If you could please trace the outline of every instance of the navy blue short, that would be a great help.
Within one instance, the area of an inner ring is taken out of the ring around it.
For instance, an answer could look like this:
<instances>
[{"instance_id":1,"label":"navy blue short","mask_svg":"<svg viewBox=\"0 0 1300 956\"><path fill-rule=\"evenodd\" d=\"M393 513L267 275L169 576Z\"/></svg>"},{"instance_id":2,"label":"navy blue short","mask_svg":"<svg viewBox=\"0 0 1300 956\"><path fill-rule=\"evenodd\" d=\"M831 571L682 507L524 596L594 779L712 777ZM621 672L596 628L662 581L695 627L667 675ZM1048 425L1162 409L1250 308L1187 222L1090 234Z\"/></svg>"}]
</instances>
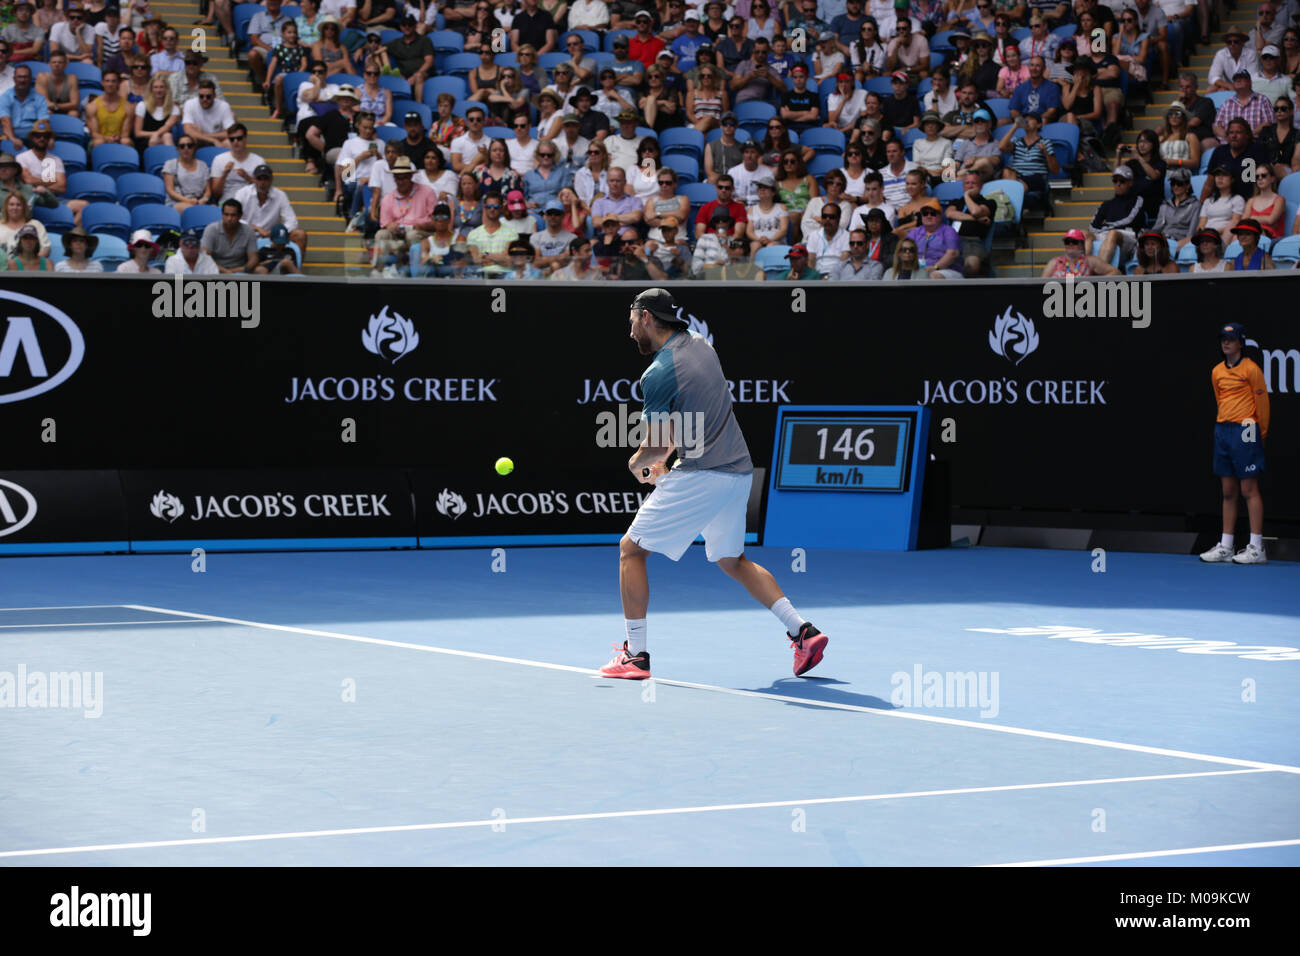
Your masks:
<instances>
[{"instance_id":1,"label":"navy blue short","mask_svg":"<svg viewBox=\"0 0 1300 956\"><path fill-rule=\"evenodd\" d=\"M1214 471L1215 475L1242 478L1256 478L1264 472L1265 466L1262 437L1256 428L1256 440L1252 442L1244 441L1242 435L1248 426L1238 423L1220 423L1215 424L1214 443Z\"/></svg>"}]
</instances>

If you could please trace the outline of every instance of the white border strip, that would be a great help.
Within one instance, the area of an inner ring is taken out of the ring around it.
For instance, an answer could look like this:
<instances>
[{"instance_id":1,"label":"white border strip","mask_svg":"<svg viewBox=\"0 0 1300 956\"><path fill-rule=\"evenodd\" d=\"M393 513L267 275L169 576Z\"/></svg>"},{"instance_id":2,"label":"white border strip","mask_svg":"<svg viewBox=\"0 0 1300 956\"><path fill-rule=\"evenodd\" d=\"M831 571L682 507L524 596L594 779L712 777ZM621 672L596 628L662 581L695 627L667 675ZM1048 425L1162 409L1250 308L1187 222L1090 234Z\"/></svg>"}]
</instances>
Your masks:
<instances>
[{"instance_id":1,"label":"white border strip","mask_svg":"<svg viewBox=\"0 0 1300 956\"><path fill-rule=\"evenodd\" d=\"M36 628L77 627L107 627L129 625L147 625L201 623L220 623L201 619L189 619L183 618L174 620L163 620L155 619L139 621L70 622L60 623L26 624L0 624L0 629L9 629L24 630Z\"/></svg>"},{"instance_id":2,"label":"white border strip","mask_svg":"<svg viewBox=\"0 0 1300 956\"><path fill-rule=\"evenodd\" d=\"M868 714L875 716L919 721L1141 753L1300 775L1300 767L1133 744L919 713L903 710L889 710L681 681L653 678L664 685ZM333 632L180 611L141 605L121 605L128 608L155 613L171 614L258 628L391 647L585 674L600 677L598 670L474 652L350 635Z\"/></svg>"},{"instance_id":3,"label":"white border strip","mask_svg":"<svg viewBox=\"0 0 1300 956\"><path fill-rule=\"evenodd\" d=\"M893 793L748 803L512 818L504 818L436 823L258 834L224 837L215 837L4 851L0 852L0 858L14 858L170 847L257 842L277 840L381 834L543 823L554 823L787 807L795 807L972 794L1046 789L1269 772L1261 769L1246 769L1123 777Z\"/></svg>"},{"instance_id":4,"label":"white border strip","mask_svg":"<svg viewBox=\"0 0 1300 956\"><path fill-rule=\"evenodd\" d=\"M0 612L9 611L33 611L48 610L81 609L118 608L133 607L129 605L113 604L107 605L54 606L26 607L8 607L0 608Z\"/></svg>"},{"instance_id":5,"label":"white border strip","mask_svg":"<svg viewBox=\"0 0 1300 956\"><path fill-rule=\"evenodd\" d=\"M1094 856L1008 863L986 864L985 867L1036 867L1057 865L1078 864L1186 855L1217 852L1300 845L1300 839L1287 840L1152 851Z\"/></svg>"}]
</instances>

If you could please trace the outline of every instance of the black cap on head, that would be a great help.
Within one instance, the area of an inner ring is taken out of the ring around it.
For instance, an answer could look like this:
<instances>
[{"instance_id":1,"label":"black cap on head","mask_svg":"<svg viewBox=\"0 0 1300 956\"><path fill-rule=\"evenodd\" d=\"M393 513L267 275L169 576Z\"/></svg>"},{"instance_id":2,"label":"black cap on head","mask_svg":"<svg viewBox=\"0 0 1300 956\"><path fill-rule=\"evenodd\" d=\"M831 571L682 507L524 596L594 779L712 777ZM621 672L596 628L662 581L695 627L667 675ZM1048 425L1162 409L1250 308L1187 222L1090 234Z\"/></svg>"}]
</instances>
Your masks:
<instances>
[{"instance_id":1,"label":"black cap on head","mask_svg":"<svg viewBox=\"0 0 1300 956\"><path fill-rule=\"evenodd\" d=\"M1220 327L1219 335L1219 339L1236 339L1244 345L1246 332L1242 323L1236 322L1230 322Z\"/></svg>"},{"instance_id":2,"label":"black cap on head","mask_svg":"<svg viewBox=\"0 0 1300 956\"><path fill-rule=\"evenodd\" d=\"M632 302L631 308L649 311L658 319L685 327L689 326L689 320L683 317L681 308L668 290L661 288L651 288L640 293Z\"/></svg>"}]
</instances>

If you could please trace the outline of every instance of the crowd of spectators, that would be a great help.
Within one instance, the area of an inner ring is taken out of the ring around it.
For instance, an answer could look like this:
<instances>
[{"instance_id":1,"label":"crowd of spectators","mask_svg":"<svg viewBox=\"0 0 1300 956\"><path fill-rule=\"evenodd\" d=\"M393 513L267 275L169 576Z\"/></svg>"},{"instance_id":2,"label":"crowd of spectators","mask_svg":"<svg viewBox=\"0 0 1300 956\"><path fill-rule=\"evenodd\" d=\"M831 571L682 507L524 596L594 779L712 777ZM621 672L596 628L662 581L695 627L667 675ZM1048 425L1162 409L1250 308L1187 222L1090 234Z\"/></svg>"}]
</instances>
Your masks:
<instances>
[{"instance_id":1,"label":"crowd of spectators","mask_svg":"<svg viewBox=\"0 0 1300 956\"><path fill-rule=\"evenodd\" d=\"M0 268L17 271L103 272L105 263L118 272L194 271L219 273L299 271L308 240L284 192L275 186L272 167L248 148L248 130L236 117L216 78L205 69L208 57L191 42L191 26L170 25L152 11L147 0L70 2L46 0L39 11L30 0L0 3L0 199L4 208L0 231ZM103 205L126 207L132 222L97 215ZM87 183L81 174L102 172L111 180ZM131 181L130 190L118 185L126 172L147 177ZM194 241L204 256L192 259L184 254ZM293 65L283 51L270 64ZM148 219L150 228L137 228L136 219ZM150 205L170 207L171 212L153 210ZM103 255L111 241L114 255Z\"/></svg>"},{"instance_id":2,"label":"crowd of spectators","mask_svg":"<svg viewBox=\"0 0 1300 956\"><path fill-rule=\"evenodd\" d=\"M698 278L958 279L988 273L990 237L1016 213L1010 191L1046 202L1054 176L1110 170L1115 190L1080 233L1085 256L1067 250L1048 264L1053 274L1087 274L1144 257L1152 233L1163 236L1175 257L1213 231L1228 246L1255 225L1265 243L1294 233L1280 181L1300 169L1292 112L1300 66L1300 0L1261 3L1255 30L1227 32L1204 85L1182 67L1211 34L1206 0L732 0L445 0L304 0L299 7L265 0L245 29L248 66L272 113L293 130L307 173L318 175L351 233L364 237L369 265L380 274L603 279ZM179 35L135 0L124 19L114 6L13 6L13 22L0 29L0 133L15 151L27 206L66 205L79 226L85 203L71 197L41 124L60 111L83 119L88 142L178 148L160 171L169 206L221 208L200 239L221 272L257 269L256 256L230 231L237 226L264 241L281 225L299 254L307 238L197 51L179 49ZM1156 101L1176 81L1161 126L1120 147L1127 116L1125 90L1142 83ZM234 10L228 0L212 0L212 23L235 37ZM98 64L102 89L87 93L72 62ZM668 139L677 131L702 137L700 151ZM1271 267L1271 258L1252 254L1237 268ZM47 61L38 77L23 66L37 56ZM206 162L195 154L206 145L222 150Z\"/></svg>"}]
</instances>

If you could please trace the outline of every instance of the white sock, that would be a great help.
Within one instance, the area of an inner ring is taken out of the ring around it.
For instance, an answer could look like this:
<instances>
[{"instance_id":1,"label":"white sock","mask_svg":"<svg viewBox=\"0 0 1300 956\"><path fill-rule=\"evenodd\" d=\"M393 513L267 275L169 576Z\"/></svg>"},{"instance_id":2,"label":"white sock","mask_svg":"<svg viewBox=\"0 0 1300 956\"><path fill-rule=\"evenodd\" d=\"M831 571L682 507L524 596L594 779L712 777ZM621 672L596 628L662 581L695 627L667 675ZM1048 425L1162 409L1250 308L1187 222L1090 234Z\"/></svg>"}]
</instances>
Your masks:
<instances>
[{"instance_id":1,"label":"white sock","mask_svg":"<svg viewBox=\"0 0 1300 956\"><path fill-rule=\"evenodd\" d=\"M780 620L789 635L793 637L797 635L804 620L794 608L788 598L783 597L773 604L769 610Z\"/></svg>"},{"instance_id":2,"label":"white sock","mask_svg":"<svg viewBox=\"0 0 1300 956\"><path fill-rule=\"evenodd\" d=\"M1221 538L1221 545L1226 548L1231 549L1234 547L1234 534L1224 533Z\"/></svg>"},{"instance_id":3,"label":"white sock","mask_svg":"<svg viewBox=\"0 0 1300 956\"><path fill-rule=\"evenodd\" d=\"M1262 534L1256 534L1252 533L1250 536L1250 545L1263 551L1263 539Z\"/></svg>"},{"instance_id":4,"label":"white sock","mask_svg":"<svg viewBox=\"0 0 1300 956\"><path fill-rule=\"evenodd\" d=\"M626 636L629 653L635 655L646 650L647 634L647 626L646 619L642 618L637 620L625 619Z\"/></svg>"}]
</instances>

